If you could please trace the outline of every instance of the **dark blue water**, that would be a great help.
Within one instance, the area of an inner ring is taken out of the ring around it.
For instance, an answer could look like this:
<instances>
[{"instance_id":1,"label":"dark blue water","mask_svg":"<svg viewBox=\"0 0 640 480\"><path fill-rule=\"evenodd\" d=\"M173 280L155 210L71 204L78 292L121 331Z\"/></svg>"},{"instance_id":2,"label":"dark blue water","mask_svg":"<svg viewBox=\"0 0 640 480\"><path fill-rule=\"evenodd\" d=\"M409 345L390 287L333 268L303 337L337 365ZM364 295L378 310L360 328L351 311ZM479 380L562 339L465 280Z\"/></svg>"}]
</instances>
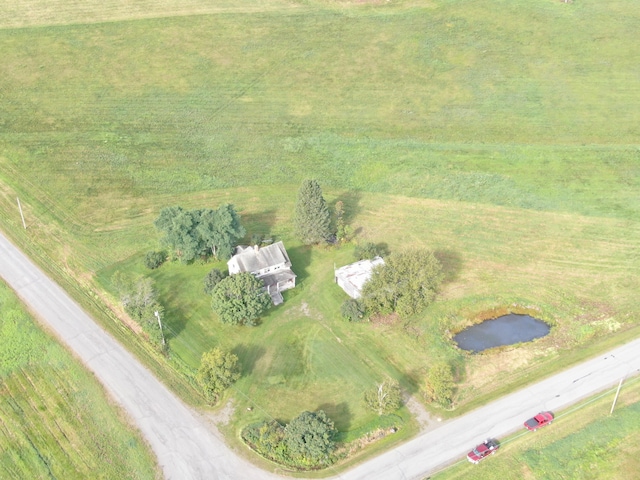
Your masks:
<instances>
[{"instance_id":1,"label":"dark blue water","mask_svg":"<svg viewBox=\"0 0 640 480\"><path fill-rule=\"evenodd\" d=\"M478 352L495 347L508 345L530 341L534 339L546 336L550 331L550 327L542 321L526 315L509 314L498 318L484 321L481 323L470 327L455 335L453 339L461 349L469 351Z\"/></svg>"}]
</instances>

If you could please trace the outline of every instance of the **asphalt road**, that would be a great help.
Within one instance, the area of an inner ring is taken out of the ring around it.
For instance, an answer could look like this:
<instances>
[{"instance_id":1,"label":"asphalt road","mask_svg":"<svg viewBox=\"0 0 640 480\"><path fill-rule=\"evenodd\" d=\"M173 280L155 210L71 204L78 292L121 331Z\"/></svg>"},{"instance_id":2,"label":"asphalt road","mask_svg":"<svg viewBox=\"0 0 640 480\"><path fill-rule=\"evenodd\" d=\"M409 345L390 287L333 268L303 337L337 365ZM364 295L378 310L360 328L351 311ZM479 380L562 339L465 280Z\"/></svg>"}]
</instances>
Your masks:
<instances>
[{"instance_id":1,"label":"asphalt road","mask_svg":"<svg viewBox=\"0 0 640 480\"><path fill-rule=\"evenodd\" d=\"M0 275L29 307L33 313L73 351L96 376L115 400L128 414L147 440L156 455L166 478L171 480L230 479L273 479L278 477L263 471L233 453L220 437L216 436L202 421L123 347L100 327L58 286L0 233Z\"/></svg>"},{"instance_id":2,"label":"asphalt road","mask_svg":"<svg viewBox=\"0 0 640 480\"><path fill-rule=\"evenodd\" d=\"M357 467L342 476L343 480L368 479L393 480L419 479L453 461L464 458L469 451L487 438L500 438L517 430L524 431L523 422L541 411L557 412L595 393L617 385L621 379L625 379L640 373L640 338L625 345L493 402L445 424ZM553 428L553 425L544 428Z\"/></svg>"},{"instance_id":3,"label":"asphalt road","mask_svg":"<svg viewBox=\"0 0 640 480\"><path fill-rule=\"evenodd\" d=\"M217 434L213 431L117 342L97 325L68 295L0 233L0 276L13 288L34 314L58 336L95 374L112 396L125 410L150 444L167 479L183 480L218 479L267 479L282 478L259 469L235 454ZM520 428L527 418L543 410L557 411L640 372L640 343L639 339L455 419L336 477L342 480L368 479L395 480L418 479L464 456L474 446L489 437L499 438Z\"/></svg>"}]
</instances>

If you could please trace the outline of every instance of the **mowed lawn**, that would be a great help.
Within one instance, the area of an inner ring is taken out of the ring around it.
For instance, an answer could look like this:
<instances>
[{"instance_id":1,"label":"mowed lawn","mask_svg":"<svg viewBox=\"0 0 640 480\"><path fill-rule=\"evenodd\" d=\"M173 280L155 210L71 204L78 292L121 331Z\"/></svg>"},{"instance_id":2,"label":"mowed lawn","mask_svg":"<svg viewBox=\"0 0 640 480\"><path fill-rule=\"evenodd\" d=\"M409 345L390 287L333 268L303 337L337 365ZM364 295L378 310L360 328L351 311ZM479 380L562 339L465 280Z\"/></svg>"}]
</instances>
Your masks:
<instances>
[{"instance_id":1,"label":"mowed lawn","mask_svg":"<svg viewBox=\"0 0 640 480\"><path fill-rule=\"evenodd\" d=\"M640 422L640 381L636 377L624 383L613 414L609 416L616 389L598 395L556 416L554 423L536 432L522 432L511 436L503 442L499 451L478 465L472 465L465 459L431 477L435 480L476 479L498 478L506 480L517 479L547 480L568 478L585 480L598 479L632 480L637 478L640 467L640 438L637 433L637 426Z\"/></svg>"},{"instance_id":2,"label":"mowed lawn","mask_svg":"<svg viewBox=\"0 0 640 480\"><path fill-rule=\"evenodd\" d=\"M161 476L150 450L137 431L133 430L120 410L111 403L94 377L86 370L65 350L38 327L6 284L0 282L0 329L2 340L0 344L0 477L8 479L47 478L82 479L91 478L114 479L153 479Z\"/></svg>"},{"instance_id":3,"label":"mowed lawn","mask_svg":"<svg viewBox=\"0 0 640 480\"><path fill-rule=\"evenodd\" d=\"M354 5L338 2L261 2L262 11L237 12L223 1L224 13L188 16L166 3L162 18L141 19L139 3L129 11L111 1L93 18L68 1L67 9L78 12L74 22L34 21L31 28L0 28L0 103L4 112L0 125L0 223L13 237L93 295L114 294L109 278L117 269L153 276L161 295L173 358L188 374L196 370L201 353L218 344L235 352L241 359L244 376L231 392L237 405L233 426L269 416L287 421L302 411L324 407L342 431L354 431L376 420L361 404L362 390L387 376L396 377L410 394L416 392L430 363L441 358L455 365L460 385L455 402L460 406L500 385L535 375L536 369L562 366L565 353L609 335L624 336L639 312L640 154L637 143L640 122L639 59L635 47L640 7L632 2L478 1L392 2L388 5ZM158 247L153 222L162 206L215 207L227 201L236 205L249 232L285 240L300 284L255 329L221 326L202 291L202 280L208 269L225 264L166 265L151 273L140 264L146 251ZM445 266L446 280L438 301L423 314L391 325L346 324L338 313L345 296L333 283L333 267L352 262L353 244L339 249L302 247L292 235L292 216L298 184L306 177L318 178L330 203L343 199L357 241L386 242L392 250L422 246L434 249ZM450 335L492 310L529 309L555 326L549 338L487 356L465 357L451 345ZM23 232L15 198L20 196L29 228Z\"/></svg>"}]
</instances>

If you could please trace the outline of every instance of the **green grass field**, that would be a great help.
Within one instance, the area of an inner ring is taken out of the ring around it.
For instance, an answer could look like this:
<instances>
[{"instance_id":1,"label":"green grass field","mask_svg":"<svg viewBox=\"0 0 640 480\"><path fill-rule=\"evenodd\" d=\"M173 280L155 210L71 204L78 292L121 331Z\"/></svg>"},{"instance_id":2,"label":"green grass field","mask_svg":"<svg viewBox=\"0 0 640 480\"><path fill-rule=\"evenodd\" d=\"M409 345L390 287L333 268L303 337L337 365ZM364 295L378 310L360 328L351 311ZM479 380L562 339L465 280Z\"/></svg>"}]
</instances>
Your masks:
<instances>
[{"instance_id":1,"label":"green grass field","mask_svg":"<svg viewBox=\"0 0 640 480\"><path fill-rule=\"evenodd\" d=\"M513 480L525 478L533 480L574 479L578 480L599 479L631 480L636 478L639 469L640 439L637 433L637 426L640 421L640 380L636 378L627 381L624 385L612 416L609 415L616 389L603 393L558 415L553 424L534 433L522 432L513 435L504 441L498 453L478 465L472 465L465 459L429 478L435 480L476 479L495 479Z\"/></svg>"},{"instance_id":2,"label":"green grass field","mask_svg":"<svg viewBox=\"0 0 640 480\"><path fill-rule=\"evenodd\" d=\"M0 477L9 479L30 478L54 478L77 479L96 478L149 479L160 478L153 455L138 433L131 428L123 414L105 397L105 393L92 375L86 370L65 350L37 326L13 293L4 283L0 283L0 329L2 341L0 347Z\"/></svg>"},{"instance_id":3,"label":"green grass field","mask_svg":"<svg viewBox=\"0 0 640 480\"><path fill-rule=\"evenodd\" d=\"M152 275L160 291L175 365L189 375L204 351L218 344L239 354L245 374L232 392L237 409L226 431L231 442L242 425L269 416L287 421L305 409L325 408L343 432L357 432L376 421L361 405L361 390L389 374L413 394L431 362L445 358L457 367L460 383L456 401L461 410L493 393L496 385L518 384L576 360L597 348L601 339L622 342L638 319L640 192L640 59L635 44L640 7L629 1L456 1L367 3L306 1L218 2L87 2L82 10L74 0L58 0L56 4L33 0L20 17L0 8L0 107L0 226L58 277L78 284L89 300L114 304L110 275L118 269ZM250 234L263 233L286 241L300 285L254 329L220 326L201 290L202 277L217 264L166 265L150 274L140 264L144 253L158 245L153 222L162 206L214 207L226 201L236 205ZM345 324L338 316L345 295L332 283L333 267L351 262L352 245L338 249L304 248L293 238L291 221L297 188L306 177L319 178L329 201L343 200L359 241L387 242L392 250L421 245L435 250L444 263L447 278L438 301L420 316L390 326ZM554 325L551 336L534 343L481 356L464 356L451 345L450 334L496 309L529 309ZM28 228L23 232L15 198L22 200Z\"/></svg>"}]
</instances>

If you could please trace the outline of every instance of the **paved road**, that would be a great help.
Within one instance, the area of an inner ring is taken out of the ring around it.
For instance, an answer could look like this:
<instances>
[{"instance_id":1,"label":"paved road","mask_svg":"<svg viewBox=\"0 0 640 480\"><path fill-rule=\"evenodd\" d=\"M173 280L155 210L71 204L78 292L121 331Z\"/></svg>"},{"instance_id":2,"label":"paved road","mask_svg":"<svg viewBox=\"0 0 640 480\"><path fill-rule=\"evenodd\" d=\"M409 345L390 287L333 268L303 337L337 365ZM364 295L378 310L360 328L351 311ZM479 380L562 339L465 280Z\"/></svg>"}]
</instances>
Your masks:
<instances>
[{"instance_id":1,"label":"paved road","mask_svg":"<svg viewBox=\"0 0 640 480\"><path fill-rule=\"evenodd\" d=\"M344 480L366 479L399 480L423 478L427 473L435 471L453 460L462 459L477 444L489 437L500 438L516 430L524 430L523 421L543 410L559 411L597 392L618 384L621 379L636 375L640 372L640 338L623 346L500 399L443 425L355 468L342 476Z\"/></svg>"},{"instance_id":2,"label":"paved road","mask_svg":"<svg viewBox=\"0 0 640 480\"><path fill-rule=\"evenodd\" d=\"M115 399L128 413L151 445L167 478L176 480L225 479L270 479L281 478L258 469L235 454L184 405L128 352L106 333L59 287L54 283L0 233L0 274L22 299L84 362L96 375ZM521 427L525 419L542 410L558 411L594 393L616 384L620 379L640 373L640 339L503 398L443 425L336 477L342 480L395 480L418 479L448 463L464 457L471 448L487 437L501 437Z\"/></svg>"},{"instance_id":3,"label":"paved road","mask_svg":"<svg viewBox=\"0 0 640 480\"><path fill-rule=\"evenodd\" d=\"M48 325L68 347L77 354L130 416L151 446L167 479L177 480L224 479L270 479L281 478L263 471L235 455L224 442L203 425L196 415L188 408L126 350L91 319L58 285L53 282L0 233L0 275L43 322Z\"/></svg>"}]
</instances>

